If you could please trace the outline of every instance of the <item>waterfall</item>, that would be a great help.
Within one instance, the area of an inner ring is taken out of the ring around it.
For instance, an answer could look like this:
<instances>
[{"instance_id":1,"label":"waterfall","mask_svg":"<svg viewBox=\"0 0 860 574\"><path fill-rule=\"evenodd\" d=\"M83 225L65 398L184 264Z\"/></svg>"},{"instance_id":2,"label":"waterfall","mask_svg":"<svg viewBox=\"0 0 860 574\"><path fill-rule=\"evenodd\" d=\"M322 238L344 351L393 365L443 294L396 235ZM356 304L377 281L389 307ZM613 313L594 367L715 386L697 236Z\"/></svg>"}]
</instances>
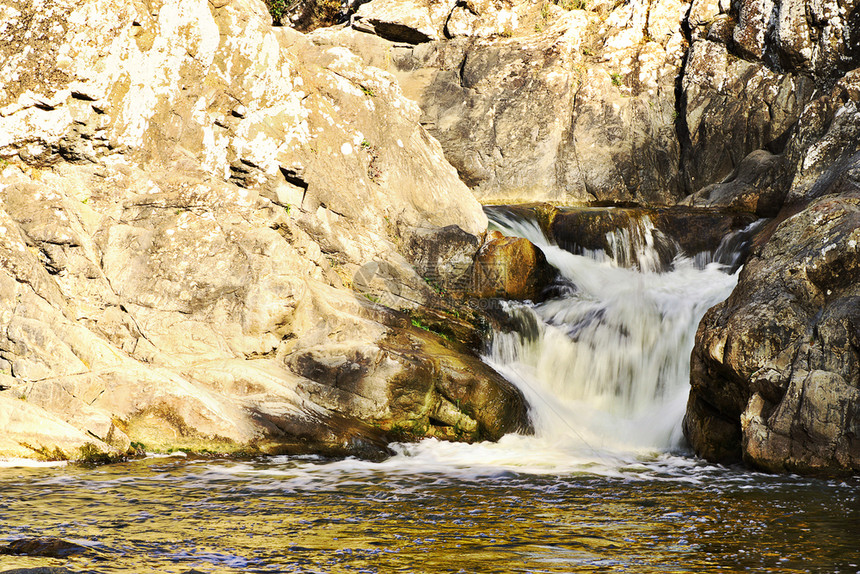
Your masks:
<instances>
[{"instance_id":1,"label":"waterfall","mask_svg":"<svg viewBox=\"0 0 860 574\"><path fill-rule=\"evenodd\" d=\"M744 243L736 237L711 253L684 255L673 241L655 228L645 214L606 238L609 251L576 249L576 253L562 249L545 236L536 221L520 218L505 210L487 209L493 227L507 235L525 237L538 246L564 278L552 298L541 303L503 302L514 329L495 333L483 359L520 388L529 403L535 435L506 435L498 443L466 444L441 442L433 439L397 447L401 455L386 464L399 468L454 470L470 475L497 472L502 469L534 473L590 473L628 477L644 471L641 464L658 465L658 473L668 472L665 459L673 469L689 464L689 459L670 456L682 443L681 423L689 390L689 360L698 323L708 308L725 299L737 283L737 274L731 274L736 258L730 247Z\"/></svg>"},{"instance_id":2,"label":"waterfall","mask_svg":"<svg viewBox=\"0 0 860 574\"><path fill-rule=\"evenodd\" d=\"M611 251L574 254L555 246L535 223L490 211L494 226L505 234L526 237L541 248L549 260L573 286L560 296L537 305L509 303L506 310L522 328L512 332L495 334L486 360L518 385L530 401L537 437L566 438L603 449L671 449L681 441L680 426L688 394L689 362L697 325L707 308L728 297L738 278L725 272L725 266L702 254L697 257L676 256L667 272L661 272L661 255L657 248L670 240L658 232L646 216L607 237Z\"/></svg>"}]
</instances>

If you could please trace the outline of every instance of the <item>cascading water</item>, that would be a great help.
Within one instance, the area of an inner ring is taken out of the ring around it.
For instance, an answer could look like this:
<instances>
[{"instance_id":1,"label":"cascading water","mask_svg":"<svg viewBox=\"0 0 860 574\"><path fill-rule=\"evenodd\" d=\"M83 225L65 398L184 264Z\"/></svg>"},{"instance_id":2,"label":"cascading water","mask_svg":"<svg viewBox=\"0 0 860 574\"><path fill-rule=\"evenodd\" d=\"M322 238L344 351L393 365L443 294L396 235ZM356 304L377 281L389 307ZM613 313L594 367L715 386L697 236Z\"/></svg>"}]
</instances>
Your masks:
<instances>
[{"instance_id":1,"label":"cascading water","mask_svg":"<svg viewBox=\"0 0 860 574\"><path fill-rule=\"evenodd\" d=\"M496 332L484 359L522 390L530 404L535 436L507 436L496 445L455 445L431 441L403 447L416 465L432 461L440 463L498 466L529 472L561 472L585 470L590 472L613 473L642 457L676 450L682 443L681 424L689 388L689 359L698 323L708 308L728 297L738 278L726 272L728 266L714 262L715 255L733 264L732 253L699 254L695 257L676 256L669 266L665 265L666 243L672 241L655 229L646 215L607 237L610 252L584 250L578 255L562 249L549 240L534 221L520 219L503 210L488 211L494 227L507 235L525 237L538 246L567 282L556 297L539 304L505 302L505 310L517 328L510 332Z\"/></svg>"},{"instance_id":2,"label":"cascading water","mask_svg":"<svg viewBox=\"0 0 860 574\"><path fill-rule=\"evenodd\" d=\"M695 259L676 257L669 272L659 273L660 259L654 248L656 232L646 216L634 229L617 231L608 243L614 247L611 254L574 255L551 244L535 223L512 220L496 213L493 223L506 233L526 237L541 248L549 260L575 287L563 296L537 305L510 304L507 311L532 328L516 333L497 333L486 360L519 384L531 402L538 437L570 437L572 446L579 442L605 450L648 448L664 451L680 444L680 423L688 392L689 358L698 322L709 307L726 298L736 283L736 276L725 273L721 264L697 265Z\"/></svg>"}]
</instances>

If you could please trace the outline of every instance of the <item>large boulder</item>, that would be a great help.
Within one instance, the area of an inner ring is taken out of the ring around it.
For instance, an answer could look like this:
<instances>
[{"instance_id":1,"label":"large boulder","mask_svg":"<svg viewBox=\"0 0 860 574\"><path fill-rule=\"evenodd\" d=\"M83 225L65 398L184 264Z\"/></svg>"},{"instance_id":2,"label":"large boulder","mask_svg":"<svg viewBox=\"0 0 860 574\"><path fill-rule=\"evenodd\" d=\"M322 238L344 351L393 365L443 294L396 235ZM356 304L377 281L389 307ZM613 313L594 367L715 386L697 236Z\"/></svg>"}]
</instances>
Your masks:
<instances>
[{"instance_id":1,"label":"large boulder","mask_svg":"<svg viewBox=\"0 0 860 574\"><path fill-rule=\"evenodd\" d=\"M418 122L420 111L387 72L366 66L345 48L317 47L292 29L273 29L263 3L251 0L136 2L100 0L89 3L1 4L5 42L0 43L0 416L3 429L0 456L79 458L118 457L136 449L229 452L322 452L376 456L404 426L455 439L494 438L527 425L526 406L519 392L476 360L473 350L452 343L443 362L434 346L444 337L390 317L423 309L436 295L405 256L412 237L452 225L468 236L483 233L487 221L479 205L445 159L441 147ZM385 268L390 309L353 287L357 275L369 262ZM353 368L366 374L354 384Z\"/></svg>"},{"instance_id":2,"label":"large boulder","mask_svg":"<svg viewBox=\"0 0 860 574\"><path fill-rule=\"evenodd\" d=\"M858 472L860 455L857 439L858 402L856 334L856 245L860 155L857 98L860 93L860 55L857 51L860 13L853 2L809 3L748 1L729 3L695 0L689 18L693 43L682 83L687 139L684 150L686 182L693 193L684 203L752 210L775 219L761 230L732 297L709 311L700 324L691 361L691 392L684 424L685 434L697 452L710 460L746 462L768 470L829 474Z\"/></svg>"},{"instance_id":3,"label":"large boulder","mask_svg":"<svg viewBox=\"0 0 860 574\"><path fill-rule=\"evenodd\" d=\"M543 299L546 289L555 279L558 273L547 261L543 252L527 239L516 237L505 237L495 231L475 256L472 295L481 298L500 298L539 301Z\"/></svg>"},{"instance_id":4,"label":"large boulder","mask_svg":"<svg viewBox=\"0 0 860 574\"><path fill-rule=\"evenodd\" d=\"M684 427L690 440L700 454L710 459L729 461L741 459L768 470L796 472L860 472L860 357L857 350L860 320L860 258L856 252L860 234L860 186L852 196L827 196L782 223L764 249L746 264L737 289L727 301L708 311L700 326L692 359L692 390Z\"/></svg>"}]
</instances>

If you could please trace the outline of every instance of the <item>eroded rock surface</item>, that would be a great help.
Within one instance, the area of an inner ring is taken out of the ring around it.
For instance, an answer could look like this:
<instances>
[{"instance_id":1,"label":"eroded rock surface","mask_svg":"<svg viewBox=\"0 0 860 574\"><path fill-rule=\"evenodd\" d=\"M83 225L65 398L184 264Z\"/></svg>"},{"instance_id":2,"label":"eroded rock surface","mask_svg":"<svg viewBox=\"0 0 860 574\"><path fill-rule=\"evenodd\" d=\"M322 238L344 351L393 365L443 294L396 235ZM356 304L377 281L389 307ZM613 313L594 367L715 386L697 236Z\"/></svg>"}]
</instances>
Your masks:
<instances>
[{"instance_id":1,"label":"eroded rock surface","mask_svg":"<svg viewBox=\"0 0 860 574\"><path fill-rule=\"evenodd\" d=\"M492 203L550 200L561 203L582 203L596 200L627 201L665 205L680 199L678 171L680 149L675 134L675 83L687 43L680 26L688 5L680 0L637 0L621 3L591 2L570 11L552 2L490 1L455 2L436 0L419 4L397 0L373 0L359 8L350 29L317 30L311 37L319 45L347 45L368 63L391 71L423 111L422 122L442 144L445 155L480 200Z\"/></svg>"},{"instance_id":2,"label":"eroded rock surface","mask_svg":"<svg viewBox=\"0 0 860 574\"><path fill-rule=\"evenodd\" d=\"M724 181L704 187L685 201L690 204L749 209L776 218L762 230L732 297L709 311L700 324L692 357L691 393L684 425L686 435L698 453L715 461L743 460L767 470L825 474L860 472L860 416L857 332L857 251L860 148L858 17L857 3L741 2L731 7L696 1L690 14L695 40L684 81L692 143L688 174L692 183L728 176Z\"/></svg>"},{"instance_id":3,"label":"eroded rock surface","mask_svg":"<svg viewBox=\"0 0 860 574\"><path fill-rule=\"evenodd\" d=\"M749 154L762 150L778 155L783 155L799 131L825 128L830 120L809 117L810 103L823 97L850 100L850 96L830 92L833 87L860 64L860 14L854 0L836 0L812 4L796 1L747 0L732 3L709 0L693 0L688 19L692 43L681 81L684 124L680 133L684 150L683 177L687 192L697 192L728 177L767 178L771 181L783 179L780 188L789 188L793 173L791 165L758 157L754 164L735 172ZM766 176L762 171L762 161L769 163Z\"/></svg>"},{"instance_id":4,"label":"eroded rock surface","mask_svg":"<svg viewBox=\"0 0 860 574\"><path fill-rule=\"evenodd\" d=\"M700 325L692 360L692 390L685 427L688 437L704 457L726 461L742 459L768 470L810 473L860 472L860 338L860 298L858 292L860 265L857 248L860 232L860 186L851 195L829 195L814 201L809 207L781 223L766 246L744 266L738 287L728 300L710 310Z\"/></svg>"},{"instance_id":5,"label":"eroded rock surface","mask_svg":"<svg viewBox=\"0 0 860 574\"><path fill-rule=\"evenodd\" d=\"M826 368L812 367L795 372L817 372L806 384L823 398L813 414L783 391L760 394L752 376L791 342L804 339L829 312L830 303L797 296L777 274L818 251L835 254L817 263L834 278L847 273L838 262L851 257L850 212L856 187L858 72L860 61L860 11L853 0L818 2L721 1L592 3L567 11L553 3L487 2L409 4L398 0L375 0L362 6L350 28L316 31L311 37L318 46L347 45L367 62L390 71L422 109L422 120L442 144L446 156L479 199L489 203L536 201L658 206L676 203L776 219L760 230L750 262L731 301L713 310L702 324L693 357L693 389L686 424L687 436L699 453L717 460L745 459L761 467L809 472L855 471L854 372L836 369L833 357L844 354L836 344L819 345ZM846 210L842 232L820 228L803 238L790 226L817 220L810 214L825 205ZM578 235L579 249L612 249L600 224L567 220L568 226L595 229ZM695 252L708 234L675 225L673 241ZM782 381L773 388L789 389L795 360L779 360L769 378ZM833 320L844 328L850 302L833 303ZM723 358L724 338L746 351ZM773 268L764 272L766 257L774 258ZM392 29L414 33L391 36Z\"/></svg>"},{"instance_id":6,"label":"eroded rock surface","mask_svg":"<svg viewBox=\"0 0 860 574\"><path fill-rule=\"evenodd\" d=\"M411 236L449 225L472 237L486 230L486 217L432 138L419 124L420 111L387 72L367 66L343 47L316 47L295 30L273 28L263 3L250 0L137 2L109 0L82 3L57 1L42 5L12 1L1 3L3 38L0 48L0 389L0 456L100 459L138 449L243 452L319 451L373 456L383 451L392 430L467 440L497 437L528 424L523 397L461 344L437 352L440 336L411 324L407 314L437 297L406 257ZM351 287L358 271L372 261L385 268L378 293L394 297L384 307Z\"/></svg>"}]
</instances>

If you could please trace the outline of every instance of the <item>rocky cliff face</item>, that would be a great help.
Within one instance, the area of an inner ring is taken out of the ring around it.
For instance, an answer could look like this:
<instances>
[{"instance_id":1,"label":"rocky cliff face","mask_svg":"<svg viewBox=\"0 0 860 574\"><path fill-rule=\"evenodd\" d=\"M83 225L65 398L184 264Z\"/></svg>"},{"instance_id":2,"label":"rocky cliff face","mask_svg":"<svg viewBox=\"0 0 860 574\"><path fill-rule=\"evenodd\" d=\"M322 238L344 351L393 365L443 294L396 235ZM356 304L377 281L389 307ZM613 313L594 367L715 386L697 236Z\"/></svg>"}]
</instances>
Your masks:
<instances>
[{"instance_id":1,"label":"rocky cliff face","mask_svg":"<svg viewBox=\"0 0 860 574\"><path fill-rule=\"evenodd\" d=\"M117 0L34 3L10 0L0 4L0 372L0 455L87 458L121 455L131 448L264 452L312 450L374 454L392 437L433 435L459 439L493 438L527 424L523 398L509 384L475 358L465 346L446 341L409 316L437 296L407 260L411 238L439 227L456 226L474 242L458 255L469 261L478 249L487 218L444 157L440 145L418 124L419 110L388 73L368 67L344 48L318 47L288 28L273 29L263 3L247 0L136 2ZM361 290L353 290L354 279L369 264L376 265ZM386 306L373 304L381 296L393 297Z\"/></svg>"},{"instance_id":2,"label":"rocky cliff face","mask_svg":"<svg viewBox=\"0 0 860 574\"><path fill-rule=\"evenodd\" d=\"M692 388L684 430L697 452L712 460L743 460L769 470L814 473L860 472L860 391L857 272L858 202L860 195L860 119L857 100L860 95L860 24L856 3L742 2L727 8L696 1L691 12L695 40L683 81L691 143L687 174L690 182L727 178L700 190L687 202L753 210L775 218L765 230L730 299L710 310L700 325L692 358Z\"/></svg>"},{"instance_id":3,"label":"rocky cliff face","mask_svg":"<svg viewBox=\"0 0 860 574\"><path fill-rule=\"evenodd\" d=\"M675 133L675 85L687 43L680 25L688 6L680 0L613 2L434 1L420 5L400 0L376 0L360 6L350 28L319 30L310 36L317 45L346 45L368 63L391 71L423 111L422 122L442 144L445 155L477 197L486 204L544 200L561 203L633 201L656 205L671 204L682 197L679 176L680 148Z\"/></svg>"},{"instance_id":4,"label":"rocky cliff face","mask_svg":"<svg viewBox=\"0 0 860 574\"><path fill-rule=\"evenodd\" d=\"M454 339L475 343L474 327L451 314L434 279L485 280L501 257L540 260L527 246L485 236L486 220L477 201L626 202L720 207L774 218L759 236L733 297L710 311L701 324L692 358L692 389L684 430L697 452L713 460L746 460L763 468L807 472L857 472L860 467L856 254L860 184L860 11L853 0L814 2L632 0L621 2L454 0L358 2L350 24L304 34L271 26L263 4L250 0L49 2L43 5L7 0L0 4L0 416L0 451L7 456L115 456L138 442L150 448L378 453L391 437L493 438L527 423L522 396ZM551 272L541 268L524 283L516 272L477 292L536 298Z\"/></svg>"}]
</instances>

